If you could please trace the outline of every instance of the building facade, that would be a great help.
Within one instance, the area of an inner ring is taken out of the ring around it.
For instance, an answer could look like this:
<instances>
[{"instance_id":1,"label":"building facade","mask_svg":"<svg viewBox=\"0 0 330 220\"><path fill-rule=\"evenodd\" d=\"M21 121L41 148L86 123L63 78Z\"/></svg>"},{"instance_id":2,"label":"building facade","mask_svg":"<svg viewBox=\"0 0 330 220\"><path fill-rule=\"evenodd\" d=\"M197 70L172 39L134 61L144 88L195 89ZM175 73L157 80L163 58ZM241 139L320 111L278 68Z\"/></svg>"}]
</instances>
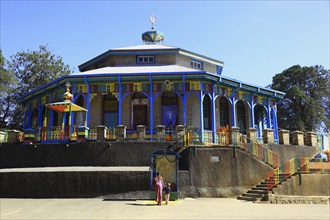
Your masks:
<instances>
[{"instance_id":1,"label":"building facade","mask_svg":"<svg viewBox=\"0 0 330 220\"><path fill-rule=\"evenodd\" d=\"M103 125L110 129L114 129L119 125L123 125L127 128L127 132L133 132L141 125L145 126L147 135L152 138L156 133L156 126L162 125L169 130L173 130L179 125L183 125L187 128L199 132L200 142L210 141L216 144L217 138L216 134L222 128L227 128L238 127L241 134L246 134L251 128L256 129L258 137L262 138L262 131L266 129L273 129L274 140L278 140L277 114L276 103L283 97L285 93L239 81L222 75L223 62L215 59L176 47L163 45L164 35L154 30L154 24L151 30L143 33L142 37L144 44L135 46L112 49L84 63L79 66L80 72L61 77L23 96L20 101L25 104L25 119L24 123L25 133L34 133L37 140L44 141L51 139L72 139L71 135L75 134L76 128L83 126L89 128L88 133L97 126ZM70 83L72 96L71 101L77 108L70 107L71 111L59 111L64 94L67 90L66 83ZM66 126L69 135L59 137L54 135L56 131L62 130Z\"/></svg>"}]
</instances>

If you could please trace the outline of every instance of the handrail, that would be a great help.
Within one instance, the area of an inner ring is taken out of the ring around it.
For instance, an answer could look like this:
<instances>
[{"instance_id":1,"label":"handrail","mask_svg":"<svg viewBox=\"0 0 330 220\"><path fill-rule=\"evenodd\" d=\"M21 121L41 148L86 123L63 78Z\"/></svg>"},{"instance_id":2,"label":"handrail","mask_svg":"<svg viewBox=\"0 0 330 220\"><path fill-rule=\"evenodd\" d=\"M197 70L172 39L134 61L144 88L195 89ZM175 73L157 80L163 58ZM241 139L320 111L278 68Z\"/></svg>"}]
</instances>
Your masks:
<instances>
[{"instance_id":1,"label":"handrail","mask_svg":"<svg viewBox=\"0 0 330 220\"><path fill-rule=\"evenodd\" d=\"M185 131L185 133L178 138L177 138L176 142L173 142L175 143L169 145L167 148L168 149L173 149L173 148L176 144L181 143L183 142L183 146L179 149L178 153L182 152L183 150L184 149L189 146L192 142L193 137L192 130L188 130L190 131Z\"/></svg>"},{"instance_id":2,"label":"handrail","mask_svg":"<svg viewBox=\"0 0 330 220\"><path fill-rule=\"evenodd\" d=\"M274 167L278 167L278 158L277 154L273 152L266 147L259 143L253 140L252 140L245 135L239 133L238 140L240 141L233 142L234 147L237 147L251 153L252 155L268 164Z\"/></svg>"},{"instance_id":3,"label":"handrail","mask_svg":"<svg viewBox=\"0 0 330 220\"><path fill-rule=\"evenodd\" d=\"M281 166L273 170L268 173L265 182L266 182L268 191L272 189L275 186L279 184L291 176L297 173L297 172L310 173L315 173L321 170L324 173L330 173L330 162L328 168L322 169L309 169L309 165L314 158L310 159L311 158L305 158L295 157L286 162Z\"/></svg>"}]
</instances>

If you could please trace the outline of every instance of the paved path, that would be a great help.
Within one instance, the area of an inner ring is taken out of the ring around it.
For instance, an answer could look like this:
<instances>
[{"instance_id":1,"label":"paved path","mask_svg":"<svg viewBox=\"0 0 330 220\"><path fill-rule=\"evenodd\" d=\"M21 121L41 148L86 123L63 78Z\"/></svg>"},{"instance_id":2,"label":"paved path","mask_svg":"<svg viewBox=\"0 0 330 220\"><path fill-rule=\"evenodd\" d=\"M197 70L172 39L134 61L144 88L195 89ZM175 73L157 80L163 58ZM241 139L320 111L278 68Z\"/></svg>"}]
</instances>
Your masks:
<instances>
[{"instance_id":1,"label":"paved path","mask_svg":"<svg viewBox=\"0 0 330 220\"><path fill-rule=\"evenodd\" d=\"M169 205L157 206L153 201L147 200L120 200L97 198L91 199L0 199L0 219L76 219L256 219L254 220L263 219L277 219L311 219L315 220L330 219L330 209L329 204L325 205L295 204L261 204L242 201L236 199L206 198L191 199L187 198L182 200L175 201L171 201Z\"/></svg>"}]
</instances>

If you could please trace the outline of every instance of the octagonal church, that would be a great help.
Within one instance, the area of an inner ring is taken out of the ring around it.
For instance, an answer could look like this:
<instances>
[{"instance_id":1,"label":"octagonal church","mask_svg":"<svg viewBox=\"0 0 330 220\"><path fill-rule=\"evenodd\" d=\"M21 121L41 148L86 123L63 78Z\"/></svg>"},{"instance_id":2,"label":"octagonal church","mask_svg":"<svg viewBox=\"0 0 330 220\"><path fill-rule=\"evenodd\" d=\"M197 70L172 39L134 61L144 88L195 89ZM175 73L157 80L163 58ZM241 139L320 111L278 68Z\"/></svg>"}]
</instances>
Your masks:
<instances>
[{"instance_id":1,"label":"octagonal church","mask_svg":"<svg viewBox=\"0 0 330 220\"><path fill-rule=\"evenodd\" d=\"M255 131L257 138L262 139L263 130L272 128L275 144L278 136L276 103L284 96L282 92L244 82L221 75L225 63L216 59L177 47L164 45L164 35L154 29L154 19L152 19L152 29L142 34L142 44L133 46L111 49L87 61L79 66L80 72L61 77L21 97L20 102L25 104L24 126L25 140L32 136L34 141L47 142L59 142L67 140L94 140L97 125L107 127L107 138L114 139L117 126L125 127L128 136L136 132L139 126L143 126L148 139L155 140L158 126L164 127L168 134L174 133L177 126L182 126L195 132L199 142L216 143L220 140L217 132L224 131L230 132L231 128L237 128L240 134L247 134L251 129ZM84 138L79 139L80 131Z\"/></svg>"}]
</instances>

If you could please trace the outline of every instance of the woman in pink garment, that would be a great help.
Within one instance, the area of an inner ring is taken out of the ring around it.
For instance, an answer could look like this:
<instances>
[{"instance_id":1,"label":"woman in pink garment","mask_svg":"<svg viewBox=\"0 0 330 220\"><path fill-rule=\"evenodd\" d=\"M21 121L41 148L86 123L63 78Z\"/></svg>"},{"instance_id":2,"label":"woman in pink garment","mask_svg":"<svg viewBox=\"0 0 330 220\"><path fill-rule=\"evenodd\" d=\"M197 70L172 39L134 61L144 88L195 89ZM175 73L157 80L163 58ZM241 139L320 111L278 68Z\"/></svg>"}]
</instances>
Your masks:
<instances>
[{"instance_id":1,"label":"woman in pink garment","mask_svg":"<svg viewBox=\"0 0 330 220\"><path fill-rule=\"evenodd\" d=\"M156 198L157 205L161 205L162 201L162 193L164 184L163 183L163 179L161 175L157 172L155 178L154 177L155 182L155 186Z\"/></svg>"}]
</instances>

